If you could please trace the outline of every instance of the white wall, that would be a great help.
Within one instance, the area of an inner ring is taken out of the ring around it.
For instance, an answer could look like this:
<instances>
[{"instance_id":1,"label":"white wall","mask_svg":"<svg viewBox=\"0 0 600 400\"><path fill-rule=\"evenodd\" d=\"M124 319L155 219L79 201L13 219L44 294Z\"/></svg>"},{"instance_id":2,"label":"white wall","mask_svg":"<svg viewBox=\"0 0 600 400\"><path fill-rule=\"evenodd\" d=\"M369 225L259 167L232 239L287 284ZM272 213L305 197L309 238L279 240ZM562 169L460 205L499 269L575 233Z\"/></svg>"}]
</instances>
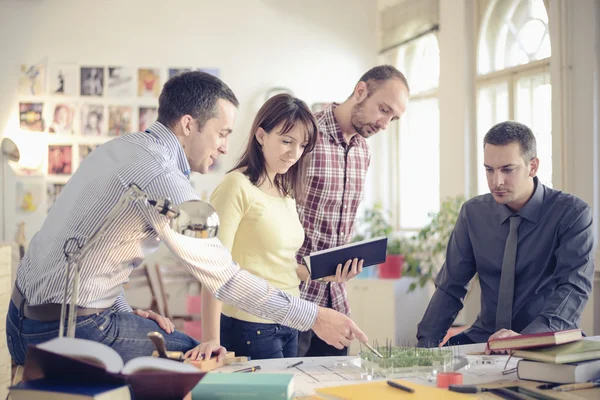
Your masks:
<instances>
[{"instance_id":1,"label":"white wall","mask_svg":"<svg viewBox=\"0 0 600 400\"><path fill-rule=\"evenodd\" d=\"M83 65L122 65L136 67L161 67L164 74L168 67L216 67L221 69L221 78L234 90L241 104L230 146L230 151L223 161L223 169L230 167L238 155L254 116L264 99L264 91L273 86L288 87L307 103L344 100L350 93L359 77L376 63L377 30L376 25L377 9L373 2L366 0L306 0L298 1L276 0L224 0L216 1L194 0L95 0L2 0L0 7L0 135L18 129L17 96L18 69L21 63L34 63L47 57L49 64L72 63ZM43 215L15 215L14 182L9 182L6 207L8 236L12 237L16 220L26 219L28 239L41 227ZM193 178L200 192L209 195L220 178L220 174Z\"/></svg>"}]
</instances>

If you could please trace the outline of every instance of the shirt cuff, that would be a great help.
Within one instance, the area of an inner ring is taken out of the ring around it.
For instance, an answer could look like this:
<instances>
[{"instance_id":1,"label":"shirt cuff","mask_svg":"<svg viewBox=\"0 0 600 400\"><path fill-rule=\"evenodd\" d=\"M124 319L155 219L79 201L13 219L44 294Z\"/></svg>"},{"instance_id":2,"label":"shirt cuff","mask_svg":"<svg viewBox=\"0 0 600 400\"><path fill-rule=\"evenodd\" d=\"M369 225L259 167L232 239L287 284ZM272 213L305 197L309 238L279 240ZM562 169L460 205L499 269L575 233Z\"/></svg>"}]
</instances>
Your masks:
<instances>
[{"instance_id":1,"label":"shirt cuff","mask_svg":"<svg viewBox=\"0 0 600 400\"><path fill-rule=\"evenodd\" d=\"M546 332L551 331L549 320L545 317L540 315L533 321L524 329L519 334L526 334Z\"/></svg>"}]
</instances>

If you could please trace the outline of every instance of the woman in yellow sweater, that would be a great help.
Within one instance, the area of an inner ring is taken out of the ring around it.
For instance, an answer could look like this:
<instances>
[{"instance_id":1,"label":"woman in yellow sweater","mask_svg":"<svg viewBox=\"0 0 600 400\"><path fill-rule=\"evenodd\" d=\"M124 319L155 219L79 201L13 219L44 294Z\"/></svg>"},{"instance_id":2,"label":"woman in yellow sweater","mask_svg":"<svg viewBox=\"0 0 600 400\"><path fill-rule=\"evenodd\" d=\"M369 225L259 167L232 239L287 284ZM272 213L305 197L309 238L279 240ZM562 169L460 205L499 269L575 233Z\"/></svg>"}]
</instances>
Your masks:
<instances>
[{"instance_id":1,"label":"woman in yellow sweater","mask_svg":"<svg viewBox=\"0 0 600 400\"><path fill-rule=\"evenodd\" d=\"M303 158L313 149L317 133L317 123L306 104L302 101L287 94L280 94L271 98L262 106L254 120L246 149L236 166L227 174L211 196L211 203L218 213L220 221L219 238L231 252L234 260L243 268L293 296L299 296L299 280L295 255L304 241L304 231L296 211L296 199L303 195ZM238 355L249 356L253 359L296 357L298 331L254 316L230 305L222 305L207 292L202 293L203 340L218 340L220 331L220 344Z\"/></svg>"}]
</instances>

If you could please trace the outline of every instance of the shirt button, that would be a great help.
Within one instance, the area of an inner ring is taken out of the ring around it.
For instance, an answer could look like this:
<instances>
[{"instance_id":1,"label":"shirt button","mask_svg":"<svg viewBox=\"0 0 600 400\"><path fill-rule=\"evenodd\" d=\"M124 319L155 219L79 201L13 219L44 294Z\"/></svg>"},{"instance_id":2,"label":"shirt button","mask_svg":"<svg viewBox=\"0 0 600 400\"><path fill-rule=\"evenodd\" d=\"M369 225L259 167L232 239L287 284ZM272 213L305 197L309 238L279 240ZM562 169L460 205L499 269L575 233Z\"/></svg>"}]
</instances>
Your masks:
<instances>
[{"instance_id":1,"label":"shirt button","mask_svg":"<svg viewBox=\"0 0 600 400\"><path fill-rule=\"evenodd\" d=\"M347 209L347 205L346 204L342 207L345 209Z\"/></svg>"},{"instance_id":2,"label":"shirt button","mask_svg":"<svg viewBox=\"0 0 600 400\"><path fill-rule=\"evenodd\" d=\"M341 232L340 235L341 236L343 237L344 236L344 232Z\"/></svg>"}]
</instances>

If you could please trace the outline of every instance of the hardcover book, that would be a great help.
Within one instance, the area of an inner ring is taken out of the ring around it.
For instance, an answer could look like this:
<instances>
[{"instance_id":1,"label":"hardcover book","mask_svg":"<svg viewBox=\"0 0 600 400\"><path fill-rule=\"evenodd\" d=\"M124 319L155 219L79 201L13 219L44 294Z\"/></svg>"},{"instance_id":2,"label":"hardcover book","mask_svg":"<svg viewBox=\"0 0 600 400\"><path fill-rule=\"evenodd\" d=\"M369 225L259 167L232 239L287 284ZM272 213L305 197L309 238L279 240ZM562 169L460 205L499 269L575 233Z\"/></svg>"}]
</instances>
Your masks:
<instances>
[{"instance_id":1,"label":"hardcover book","mask_svg":"<svg viewBox=\"0 0 600 400\"><path fill-rule=\"evenodd\" d=\"M387 241L387 237L380 237L372 239L366 240L311 253L309 256L303 258L310 272L311 279L317 279L329 276L335 275L338 264L344 266L347 261L355 258L364 260L363 267L373 266L385 262L386 258Z\"/></svg>"}]
</instances>

